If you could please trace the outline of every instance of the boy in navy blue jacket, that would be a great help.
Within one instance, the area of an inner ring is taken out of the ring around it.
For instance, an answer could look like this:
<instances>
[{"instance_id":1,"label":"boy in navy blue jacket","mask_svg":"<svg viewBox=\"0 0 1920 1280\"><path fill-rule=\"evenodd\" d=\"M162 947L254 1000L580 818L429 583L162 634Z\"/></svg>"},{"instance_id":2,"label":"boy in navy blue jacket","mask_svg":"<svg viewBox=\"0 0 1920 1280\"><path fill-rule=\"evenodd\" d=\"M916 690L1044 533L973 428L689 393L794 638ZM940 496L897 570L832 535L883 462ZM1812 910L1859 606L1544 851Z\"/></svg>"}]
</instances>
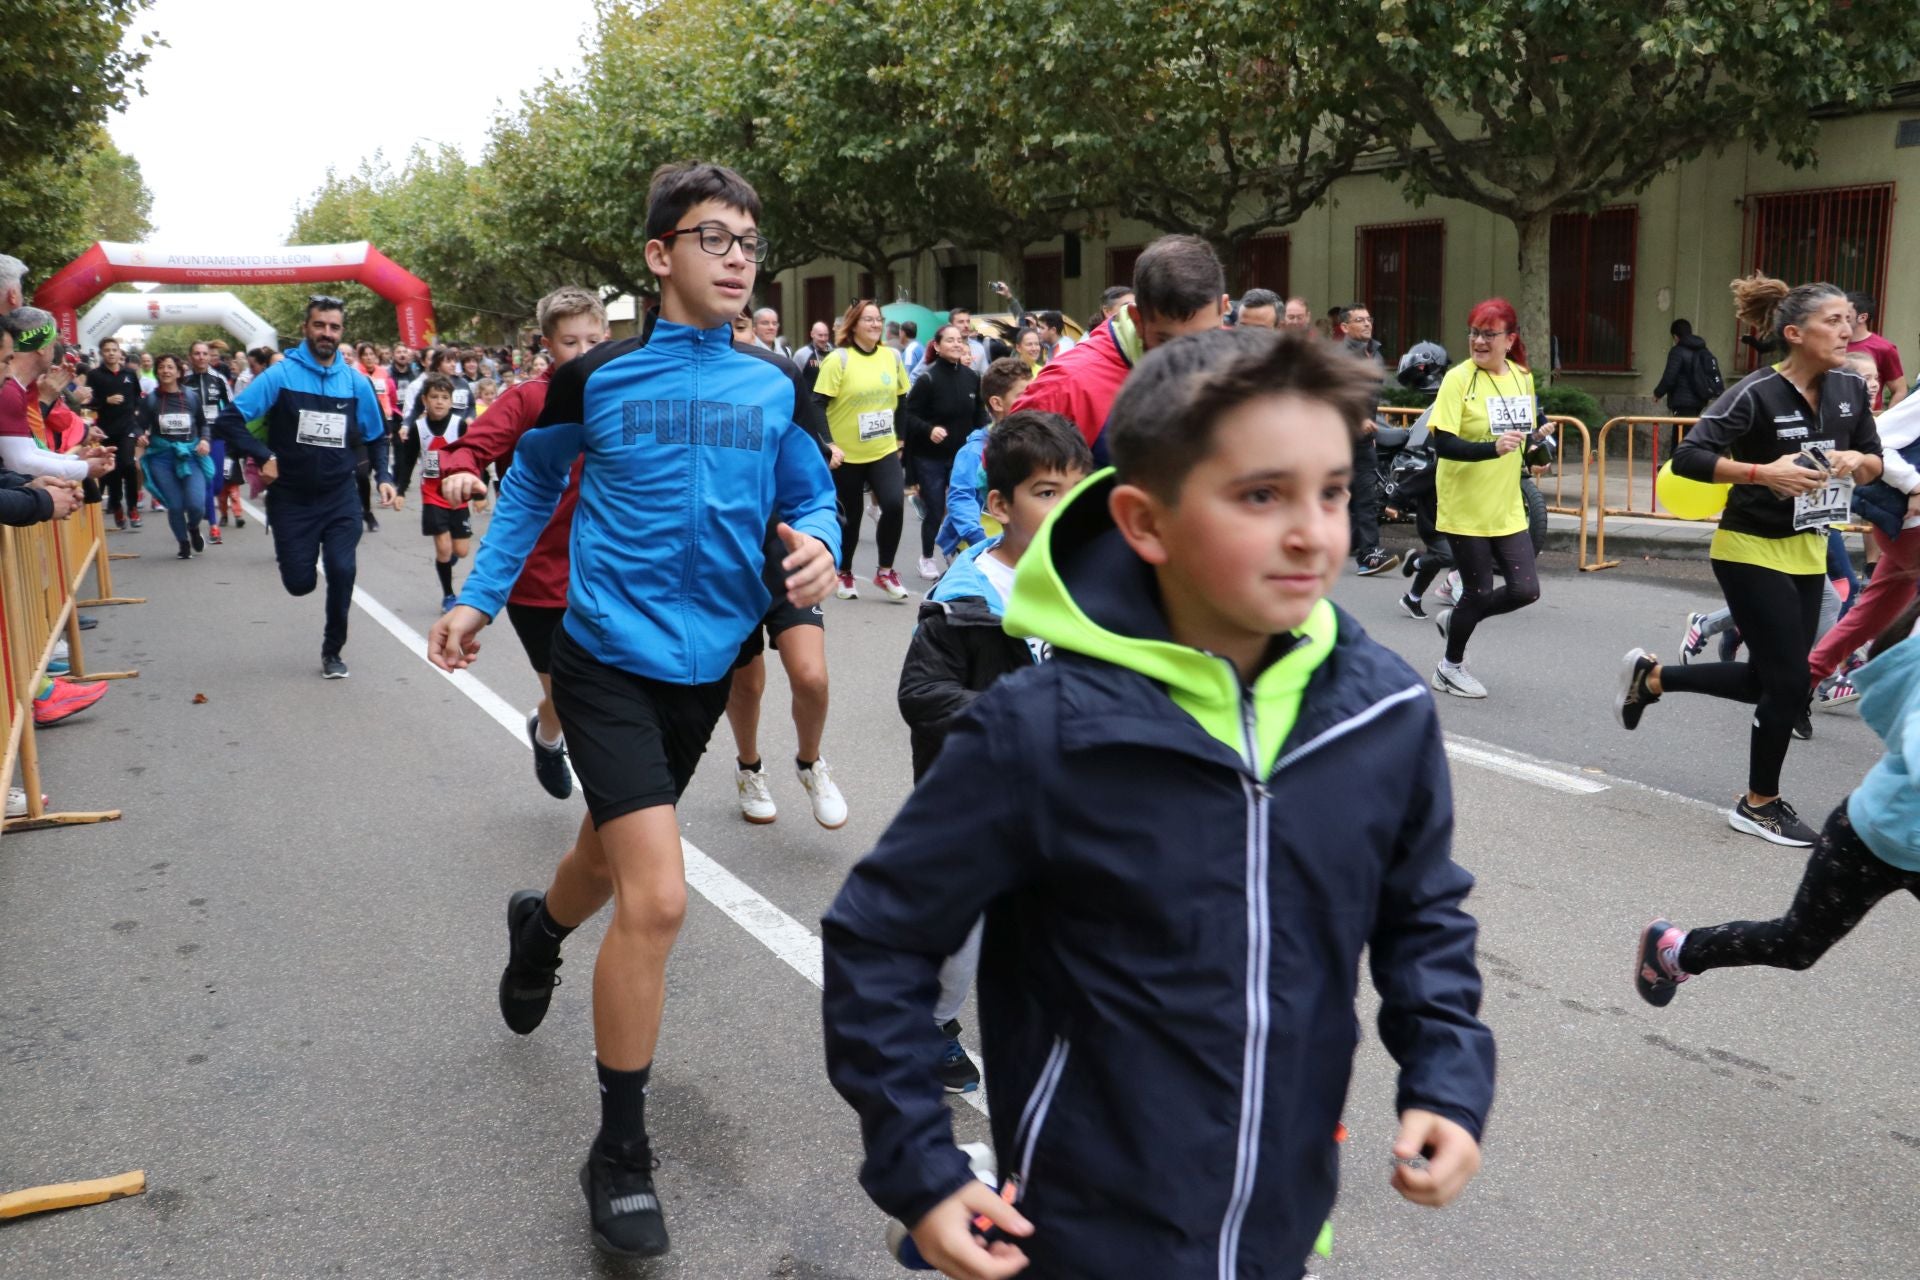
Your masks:
<instances>
[{"instance_id":1,"label":"boy in navy blue jacket","mask_svg":"<svg viewBox=\"0 0 1920 1280\"><path fill-rule=\"evenodd\" d=\"M580 461L566 613L553 635L549 665L554 703L590 813L545 893L523 890L508 901L509 957L499 988L503 1018L520 1035L539 1026L557 981L560 941L612 899L615 908L593 972L595 1042L603 1122L580 1174L597 1247L621 1258L659 1255L669 1244L653 1180L643 1106L662 1016L665 965L686 907L682 846L675 809L727 701L731 670L746 638L768 609L766 536L770 520L786 549L784 589L792 605L810 609L834 587L840 523L828 466L801 421L806 400L793 365L769 352L733 346L731 322L751 296L757 267L767 254L757 193L729 168L700 164L663 167L652 180L646 229L645 263L663 287L659 319L644 336L599 345L554 370L541 416L520 438L490 528L457 605L433 626L429 656L445 670L463 669L478 655L478 632L498 613Z\"/></svg>"},{"instance_id":2,"label":"boy in navy blue jacket","mask_svg":"<svg viewBox=\"0 0 1920 1280\"><path fill-rule=\"evenodd\" d=\"M1297 1277L1336 1196L1336 1133L1351 1071L1358 958L1369 948L1384 1044L1400 1064L1394 1186L1419 1204L1449 1203L1475 1171L1495 1073L1492 1035L1477 1019L1476 923L1461 908L1472 879L1451 860L1451 790L1437 718L1421 678L1325 599L1346 557L1351 441L1370 412L1378 374L1310 337L1239 328L1192 335L1148 354L1115 402L1107 431L1115 469L1093 476L1059 506L1021 562L1005 628L1052 644L1052 660L1002 678L957 719L935 764L874 851L856 867L824 920L825 1026L830 1077L862 1117L864 1186L885 1211L909 1224L923 1256L951 1276L1150 1277ZM940 965L985 910L979 995L994 1140L1011 1205L971 1178L931 1072L941 1044L929 1018ZM1006 1236L987 1245L970 1224L986 1215Z\"/></svg>"}]
</instances>

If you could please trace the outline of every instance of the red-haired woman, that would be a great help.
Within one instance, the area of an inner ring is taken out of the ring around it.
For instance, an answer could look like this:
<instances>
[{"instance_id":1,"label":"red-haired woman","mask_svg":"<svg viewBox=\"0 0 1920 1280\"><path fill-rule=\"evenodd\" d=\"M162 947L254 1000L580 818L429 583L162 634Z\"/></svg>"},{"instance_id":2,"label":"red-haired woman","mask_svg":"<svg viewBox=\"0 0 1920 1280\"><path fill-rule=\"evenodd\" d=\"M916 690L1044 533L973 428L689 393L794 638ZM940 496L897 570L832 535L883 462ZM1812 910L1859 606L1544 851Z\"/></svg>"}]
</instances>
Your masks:
<instances>
[{"instance_id":1,"label":"red-haired woman","mask_svg":"<svg viewBox=\"0 0 1920 1280\"><path fill-rule=\"evenodd\" d=\"M1521 484L1525 453L1542 444L1541 415L1514 308L1505 299L1493 298L1478 304L1469 315L1470 358L1449 369L1436 396L1431 424L1437 453L1437 527L1450 541L1463 587L1455 605L1435 617L1447 648L1432 677L1433 689L1464 698L1485 698L1488 690L1465 667L1465 648L1482 619L1523 608L1540 598L1535 556ZM1495 587L1496 567L1505 584Z\"/></svg>"}]
</instances>

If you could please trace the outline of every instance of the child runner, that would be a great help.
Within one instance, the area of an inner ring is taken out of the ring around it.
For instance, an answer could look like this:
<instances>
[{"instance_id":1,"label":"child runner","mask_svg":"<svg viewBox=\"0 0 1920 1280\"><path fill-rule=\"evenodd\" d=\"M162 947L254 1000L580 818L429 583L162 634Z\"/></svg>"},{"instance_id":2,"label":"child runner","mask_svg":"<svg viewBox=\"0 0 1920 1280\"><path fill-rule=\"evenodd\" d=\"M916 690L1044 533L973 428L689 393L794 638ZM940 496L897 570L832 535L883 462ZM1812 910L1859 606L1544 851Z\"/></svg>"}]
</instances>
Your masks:
<instances>
[{"instance_id":1,"label":"child runner","mask_svg":"<svg viewBox=\"0 0 1920 1280\"><path fill-rule=\"evenodd\" d=\"M1446 1204L1475 1172L1493 1085L1493 1036L1478 1020L1477 924L1461 907L1472 878L1451 860L1451 789L1437 715L1420 678L1325 598L1346 561L1352 441L1373 405L1378 373L1310 336L1231 328L1172 341L1146 355L1114 403L1105 436L1116 467L1088 479L1054 511L1021 561L1004 627L1052 646L1050 661L999 681L957 718L939 755L873 853L857 865L823 921L825 1031L830 1079L862 1116L864 1186L884 1211L910 1225L922 1256L949 1275L1208 1276L1298 1277L1335 1198L1335 1137L1351 1073L1359 954L1369 949L1384 1044L1401 1065L1393 1185L1415 1203ZM985 911L978 992L996 1148L1015 1190L1011 1204L972 1177L935 1081L937 972ZM985 1215L1010 1238L984 1244L972 1225Z\"/></svg>"},{"instance_id":2,"label":"child runner","mask_svg":"<svg viewBox=\"0 0 1920 1280\"><path fill-rule=\"evenodd\" d=\"M566 762L565 739L553 705L549 672L553 636L567 607L568 543L578 492L579 465L577 461L547 528L542 532L507 600L507 613L542 687L543 697L526 722L537 782L555 798L566 799L572 794L573 776ZM486 469L505 469L521 436L535 424L544 407L550 383L547 372L513 386L498 399L483 422L474 424L441 458L441 493L450 501L467 501L487 495ZM549 369L581 355L605 339L606 311L596 296L576 286L562 286L541 299L535 312L546 354L551 353Z\"/></svg>"},{"instance_id":3,"label":"child runner","mask_svg":"<svg viewBox=\"0 0 1920 1280\"><path fill-rule=\"evenodd\" d=\"M1073 424L1061 415L1023 410L992 426L984 454L989 510L1004 533L973 545L952 564L920 606L918 624L903 664L898 691L899 708L910 729L915 783L929 770L954 720L999 677L1040 662L1046 655L1043 643L1010 635L1001 624L1017 566L1050 511L1094 468L1090 449ZM976 922L962 947L941 966L939 997L932 1012L946 1042L936 1073L947 1093L964 1093L978 1087L980 1075L959 1040L961 1011L977 965L981 924Z\"/></svg>"},{"instance_id":4,"label":"child runner","mask_svg":"<svg viewBox=\"0 0 1920 1280\"><path fill-rule=\"evenodd\" d=\"M1430 679L1433 689L1463 698L1485 699L1488 690L1465 666L1466 647L1481 620L1527 607L1540 599L1538 576L1521 483L1525 454L1541 443L1538 403L1515 310L1504 298L1491 298L1477 305L1469 315L1470 358L1449 369L1435 398L1431 423L1436 454L1437 531L1446 535L1462 580L1455 606L1441 610L1435 621L1446 648ZM1504 584L1495 588L1496 565Z\"/></svg>"},{"instance_id":5,"label":"child runner","mask_svg":"<svg viewBox=\"0 0 1920 1280\"><path fill-rule=\"evenodd\" d=\"M980 394L992 422L971 432L956 454L947 490L947 511L937 535L937 546L950 562L962 547L972 547L1001 532L996 522L982 510L986 487L982 453L992 425L1005 418L1014 402L1025 392L1031 377L1024 363L1010 356L992 362L981 379Z\"/></svg>"},{"instance_id":6,"label":"child runner","mask_svg":"<svg viewBox=\"0 0 1920 1280\"><path fill-rule=\"evenodd\" d=\"M595 965L593 1005L602 1123L580 1174L596 1246L617 1257L656 1256L668 1248L645 1120L646 1091L660 1029L667 958L685 913L686 891L676 805L725 706L730 670L745 636L767 609L762 543L768 521L778 512L789 602L805 609L832 590L839 527L831 479L815 442L798 423L801 386L791 365L770 353L733 347L730 323L749 297L769 245L758 229L760 198L736 172L710 163L662 167L650 188L644 261L662 287L660 315L650 337L605 343L557 369L538 425L520 438L498 510L460 603L431 629L430 657L450 671L474 662L480 630L498 613L581 458L567 612L553 639L551 687L593 825L562 860L547 892L521 891L508 902L509 958L500 983L503 1016L522 1035L537 1027L551 999L563 938L611 900L615 908Z\"/></svg>"},{"instance_id":7,"label":"child runner","mask_svg":"<svg viewBox=\"0 0 1920 1280\"><path fill-rule=\"evenodd\" d=\"M1742 921L1684 930L1658 918L1644 929L1633 975L1637 991L1650 1005L1665 1006L1673 999L1678 984L1714 968L1759 964L1804 971L1849 933L1882 898L1901 889L1920 896L1920 786L1916 785L1914 752L1920 747L1920 638L1912 635L1920 603L1910 604L1875 640L1867 663L1855 673L1863 718L1885 744L1885 753L1850 796L1834 809L1814 845L1794 900L1782 917L1767 922Z\"/></svg>"},{"instance_id":8,"label":"child runner","mask_svg":"<svg viewBox=\"0 0 1920 1280\"><path fill-rule=\"evenodd\" d=\"M1852 309L1844 292L1826 282L1797 287L1756 274L1731 284L1741 323L1785 344L1786 359L1749 374L1708 407L1674 452L1672 470L1687 479L1733 486L1710 551L1712 567L1748 651L1749 661L1667 666L1640 647L1626 652L1616 714L1624 729L1636 730L1645 709L1670 692L1695 692L1753 705L1747 786L1727 815L1733 829L1779 844L1808 847L1817 837L1781 795L1780 777L1796 721L1807 714L1813 687L1808 666L1827 583L1828 526L1847 517L1853 483L1875 480L1883 467L1864 380L1844 366Z\"/></svg>"},{"instance_id":9,"label":"child runner","mask_svg":"<svg viewBox=\"0 0 1920 1280\"><path fill-rule=\"evenodd\" d=\"M451 380L443 374L428 375L422 394L423 412L415 422L422 444L420 463L423 535L433 538L436 571L442 591L442 613L451 610L457 599L453 584L453 570L458 561L470 553L472 533L467 502L449 500L441 490L441 455L465 434L467 420L453 410ZM484 486L475 501L484 504L486 497Z\"/></svg>"}]
</instances>

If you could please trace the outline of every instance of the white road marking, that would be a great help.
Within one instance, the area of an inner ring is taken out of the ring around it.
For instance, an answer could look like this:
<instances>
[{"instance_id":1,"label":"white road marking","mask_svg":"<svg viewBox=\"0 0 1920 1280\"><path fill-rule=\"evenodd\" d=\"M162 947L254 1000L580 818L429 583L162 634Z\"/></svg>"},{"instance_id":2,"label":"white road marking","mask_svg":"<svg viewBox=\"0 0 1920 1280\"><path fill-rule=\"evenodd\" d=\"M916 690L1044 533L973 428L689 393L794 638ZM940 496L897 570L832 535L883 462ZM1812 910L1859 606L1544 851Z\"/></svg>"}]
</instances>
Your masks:
<instances>
[{"instance_id":1,"label":"white road marking","mask_svg":"<svg viewBox=\"0 0 1920 1280\"><path fill-rule=\"evenodd\" d=\"M823 987L823 962L820 938L682 836L686 877L689 886L817 988ZM427 639L358 585L352 601L407 649L509 732L516 742L532 751L527 739L525 715L468 671L445 672L429 661ZM989 1114L983 1089L959 1096L982 1114ZM249 502L242 502L251 517L266 525L266 514ZM968 1052L978 1069L978 1057Z\"/></svg>"},{"instance_id":2,"label":"white road marking","mask_svg":"<svg viewBox=\"0 0 1920 1280\"><path fill-rule=\"evenodd\" d=\"M1448 735L1445 750L1452 761L1481 768L1565 794L1588 795L1610 790L1609 784L1597 781L1591 777L1568 772L1504 750L1492 745Z\"/></svg>"}]
</instances>

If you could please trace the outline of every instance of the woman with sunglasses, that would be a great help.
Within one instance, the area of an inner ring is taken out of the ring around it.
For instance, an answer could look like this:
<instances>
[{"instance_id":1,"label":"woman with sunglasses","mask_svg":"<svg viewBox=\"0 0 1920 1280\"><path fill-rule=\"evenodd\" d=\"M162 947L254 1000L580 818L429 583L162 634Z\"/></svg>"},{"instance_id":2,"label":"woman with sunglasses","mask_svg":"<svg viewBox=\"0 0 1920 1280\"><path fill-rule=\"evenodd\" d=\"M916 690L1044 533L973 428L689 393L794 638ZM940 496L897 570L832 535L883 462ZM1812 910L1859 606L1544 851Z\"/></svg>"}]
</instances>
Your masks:
<instances>
[{"instance_id":1,"label":"woman with sunglasses","mask_svg":"<svg viewBox=\"0 0 1920 1280\"><path fill-rule=\"evenodd\" d=\"M1464 652L1481 620L1520 609L1537 601L1540 594L1533 546L1521 484L1525 455L1543 443L1539 406L1513 306L1501 297L1478 303L1469 316L1470 358L1449 369L1436 396L1431 424L1438 461L1435 479L1437 498L1436 527L1448 538L1462 583L1456 605L1437 614L1436 625L1447 646L1430 682L1435 690L1462 698L1485 699L1488 690L1466 669ZM1495 588L1496 567L1505 584Z\"/></svg>"},{"instance_id":2,"label":"woman with sunglasses","mask_svg":"<svg viewBox=\"0 0 1920 1280\"><path fill-rule=\"evenodd\" d=\"M877 568L872 582L893 602L905 601L909 596L893 566L902 530L904 506L904 474L895 420L910 387L899 349L882 344L885 323L878 303L862 298L849 307L836 334L837 351L821 359L813 396L825 411L835 449L842 455L833 472L841 511L842 537L837 598L858 598L852 566L864 510L862 489L871 488L880 512L876 526Z\"/></svg>"},{"instance_id":3,"label":"woman with sunglasses","mask_svg":"<svg viewBox=\"0 0 1920 1280\"><path fill-rule=\"evenodd\" d=\"M142 462L149 489L160 498L178 545L178 559L187 560L206 547L199 523L207 505L206 494L213 475L210 436L197 393L181 384L186 370L179 356L166 352L154 362L155 389L141 400L139 416L142 443L146 446Z\"/></svg>"}]
</instances>

